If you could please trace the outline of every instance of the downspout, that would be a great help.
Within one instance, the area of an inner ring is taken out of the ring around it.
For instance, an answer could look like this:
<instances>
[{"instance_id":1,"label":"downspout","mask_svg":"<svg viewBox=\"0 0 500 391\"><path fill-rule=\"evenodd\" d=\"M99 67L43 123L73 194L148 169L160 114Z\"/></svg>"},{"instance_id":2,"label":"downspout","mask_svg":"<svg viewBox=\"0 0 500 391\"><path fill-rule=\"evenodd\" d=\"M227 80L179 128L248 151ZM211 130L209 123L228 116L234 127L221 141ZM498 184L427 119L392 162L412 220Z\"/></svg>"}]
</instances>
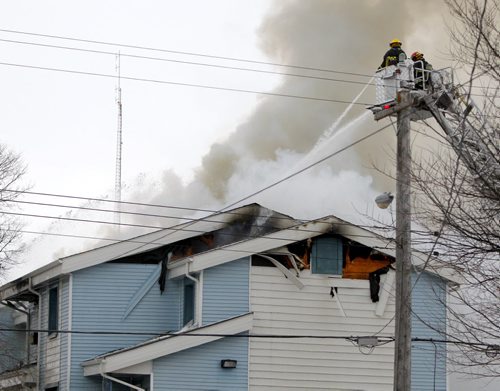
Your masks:
<instances>
[{"instance_id":1,"label":"downspout","mask_svg":"<svg viewBox=\"0 0 500 391\"><path fill-rule=\"evenodd\" d=\"M69 274L68 299L68 330L70 331L67 336L67 390L70 390L71 380L72 346L72 319L73 283L73 274L71 273Z\"/></svg>"},{"instance_id":2,"label":"downspout","mask_svg":"<svg viewBox=\"0 0 500 391\"><path fill-rule=\"evenodd\" d=\"M104 359L101 363L100 367L101 367L100 371L100 375L105 379L107 379L113 382L115 382L130 388L134 389L138 391L146 391L146 390L142 388L128 383L124 381L111 376L103 372L102 367L105 361Z\"/></svg>"},{"instance_id":3,"label":"downspout","mask_svg":"<svg viewBox=\"0 0 500 391\"><path fill-rule=\"evenodd\" d=\"M38 331L37 356L37 363L36 390L40 390L40 372L41 350L41 338L40 331ZM33 278L29 277L28 282L28 291L34 294L38 297L38 330L41 330L41 320L42 316L41 311L41 303L42 299L41 294L36 291L32 289L32 279Z\"/></svg>"}]
</instances>

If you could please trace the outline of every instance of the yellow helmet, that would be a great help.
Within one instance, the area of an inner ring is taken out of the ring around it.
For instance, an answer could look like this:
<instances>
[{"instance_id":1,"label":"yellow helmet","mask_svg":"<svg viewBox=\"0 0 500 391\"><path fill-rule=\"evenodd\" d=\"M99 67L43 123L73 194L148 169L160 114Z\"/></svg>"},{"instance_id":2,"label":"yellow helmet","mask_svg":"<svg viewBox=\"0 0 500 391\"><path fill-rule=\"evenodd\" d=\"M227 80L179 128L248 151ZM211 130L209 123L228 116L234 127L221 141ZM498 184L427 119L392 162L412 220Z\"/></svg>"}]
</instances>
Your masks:
<instances>
[{"instance_id":1,"label":"yellow helmet","mask_svg":"<svg viewBox=\"0 0 500 391\"><path fill-rule=\"evenodd\" d=\"M399 39L392 39L394 40L390 41L390 46L393 47L399 47L403 44L402 43Z\"/></svg>"}]
</instances>

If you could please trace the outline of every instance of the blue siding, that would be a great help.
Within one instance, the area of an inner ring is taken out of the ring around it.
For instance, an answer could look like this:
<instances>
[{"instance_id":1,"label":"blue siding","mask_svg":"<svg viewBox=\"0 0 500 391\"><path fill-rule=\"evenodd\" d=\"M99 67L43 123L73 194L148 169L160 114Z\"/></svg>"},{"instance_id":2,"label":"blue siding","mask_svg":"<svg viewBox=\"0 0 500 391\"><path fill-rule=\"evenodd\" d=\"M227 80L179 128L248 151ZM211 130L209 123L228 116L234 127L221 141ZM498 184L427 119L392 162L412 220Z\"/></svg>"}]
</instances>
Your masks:
<instances>
[{"instance_id":1,"label":"blue siding","mask_svg":"<svg viewBox=\"0 0 500 391\"><path fill-rule=\"evenodd\" d=\"M161 332L178 330L180 323L180 307L181 287L179 281L168 280L166 290L162 296L156 283L125 319L123 317L133 298L157 267L157 265L108 263L75 272L73 276L73 293L72 324L74 330L124 331L137 332ZM71 390L101 390L101 379L84 378L81 363L98 355L113 350L133 345L151 337L145 336L123 335L95 335L73 334L71 344Z\"/></svg>"},{"instance_id":2,"label":"blue siding","mask_svg":"<svg viewBox=\"0 0 500 391\"><path fill-rule=\"evenodd\" d=\"M248 390L248 338L226 338L173 354L153 361L154 379L154 389L165 391L187 390L192 391L229 391ZM221 359L237 359L237 369L220 369L220 363Z\"/></svg>"},{"instance_id":3,"label":"blue siding","mask_svg":"<svg viewBox=\"0 0 500 391\"><path fill-rule=\"evenodd\" d=\"M205 270L203 276L203 294L202 321L203 325L209 324L243 314L249 312L249 258L242 259L230 262Z\"/></svg>"},{"instance_id":4,"label":"blue siding","mask_svg":"<svg viewBox=\"0 0 500 391\"><path fill-rule=\"evenodd\" d=\"M44 386L45 382L46 358L45 354L47 347L47 333L41 331L38 335L38 340L40 356L38 357L39 369L39 384ZM40 293L39 308L38 308L40 319L41 329L47 329L48 325L48 290L46 287L37 291Z\"/></svg>"},{"instance_id":5,"label":"blue siding","mask_svg":"<svg viewBox=\"0 0 500 391\"><path fill-rule=\"evenodd\" d=\"M412 338L423 338L444 339L446 330L446 282L426 272L420 274L412 293ZM446 391L446 344L434 344L427 342L413 342L411 355L412 391L425 391L429 390ZM414 285L417 278L415 272L412 276L412 285Z\"/></svg>"}]
</instances>

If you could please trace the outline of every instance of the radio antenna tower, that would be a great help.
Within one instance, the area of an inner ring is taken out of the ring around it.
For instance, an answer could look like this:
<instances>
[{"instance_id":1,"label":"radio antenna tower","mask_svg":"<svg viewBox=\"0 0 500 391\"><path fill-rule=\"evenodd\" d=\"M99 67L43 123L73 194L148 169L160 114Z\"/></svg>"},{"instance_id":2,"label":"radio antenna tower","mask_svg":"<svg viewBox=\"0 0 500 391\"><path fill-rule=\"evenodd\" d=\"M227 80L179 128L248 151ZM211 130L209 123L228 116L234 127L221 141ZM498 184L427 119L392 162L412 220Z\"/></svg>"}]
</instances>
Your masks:
<instances>
[{"instance_id":1,"label":"radio antenna tower","mask_svg":"<svg viewBox=\"0 0 500 391\"><path fill-rule=\"evenodd\" d=\"M121 175L122 153L122 110L121 91L121 87L120 52L117 53L116 60L117 83L116 92L116 101L118 109L117 130L116 158L115 175L115 222L117 223L118 231L120 230L120 225L121 219L120 215L121 209L121 182L122 184Z\"/></svg>"}]
</instances>

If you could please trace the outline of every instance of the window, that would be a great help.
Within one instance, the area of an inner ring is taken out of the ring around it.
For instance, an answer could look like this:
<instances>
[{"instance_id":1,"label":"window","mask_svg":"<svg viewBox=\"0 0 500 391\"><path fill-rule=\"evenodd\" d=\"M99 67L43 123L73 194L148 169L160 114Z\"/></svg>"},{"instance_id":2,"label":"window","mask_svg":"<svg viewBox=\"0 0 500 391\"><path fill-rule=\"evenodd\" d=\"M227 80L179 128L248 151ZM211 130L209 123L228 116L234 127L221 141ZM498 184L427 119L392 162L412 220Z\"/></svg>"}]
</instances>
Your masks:
<instances>
[{"instance_id":1,"label":"window","mask_svg":"<svg viewBox=\"0 0 500 391\"><path fill-rule=\"evenodd\" d=\"M190 322L194 320L195 302L195 286L193 281L185 277L184 284L184 291L183 314L183 326Z\"/></svg>"},{"instance_id":2,"label":"window","mask_svg":"<svg viewBox=\"0 0 500 391\"><path fill-rule=\"evenodd\" d=\"M312 273L319 274L342 275L343 261L343 246L341 238L331 237L320 237L314 240L311 255Z\"/></svg>"},{"instance_id":3,"label":"window","mask_svg":"<svg viewBox=\"0 0 500 391\"><path fill-rule=\"evenodd\" d=\"M58 287L54 287L49 290L49 302L48 323L49 335L53 335L57 333L58 325Z\"/></svg>"}]
</instances>

